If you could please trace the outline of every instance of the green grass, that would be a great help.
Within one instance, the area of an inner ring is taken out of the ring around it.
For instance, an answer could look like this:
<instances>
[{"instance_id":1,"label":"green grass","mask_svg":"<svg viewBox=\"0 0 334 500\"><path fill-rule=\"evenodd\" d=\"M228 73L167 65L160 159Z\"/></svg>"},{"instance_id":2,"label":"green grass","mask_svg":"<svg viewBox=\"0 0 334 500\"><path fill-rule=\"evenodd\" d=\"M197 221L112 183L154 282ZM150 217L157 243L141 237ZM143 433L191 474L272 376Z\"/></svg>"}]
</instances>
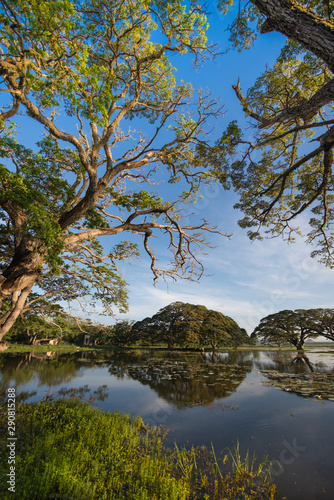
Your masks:
<instances>
[{"instance_id":1,"label":"green grass","mask_svg":"<svg viewBox=\"0 0 334 500\"><path fill-rule=\"evenodd\" d=\"M130 500L188 500L236 499L241 492L243 499L276 499L276 487L269 482L269 468L263 465L259 470L243 466L240 458L233 457L240 464L236 471L223 474L214 453L204 447L188 450L175 448L174 450L164 448L162 430L144 425L140 417L131 421L128 415L100 411L83 402L63 399L52 402L16 405L16 480L15 495L8 490L8 478L7 417L4 404L0 417L0 456L1 463L0 476L0 498L4 500L15 498L25 500L42 499L95 500L119 499ZM231 458L226 456L223 463Z\"/></svg>"},{"instance_id":2,"label":"green grass","mask_svg":"<svg viewBox=\"0 0 334 500\"><path fill-rule=\"evenodd\" d=\"M78 350L84 350L82 351L92 350L92 348L82 347L78 346L74 344L64 345L37 345L17 344L8 342L9 348L2 352L7 353L17 353L34 352L38 353L51 352L55 352L68 353L75 352Z\"/></svg>"},{"instance_id":3,"label":"green grass","mask_svg":"<svg viewBox=\"0 0 334 500\"><path fill-rule=\"evenodd\" d=\"M168 350L167 345L153 345L155 346L143 345L129 346L125 348L117 346L107 345L101 345L83 346L74 344L66 345L59 345L55 346L51 345L31 345L10 343L8 341L9 348L4 351L6 353L16 353L35 352L39 353L50 352L55 352L68 353L78 351L93 351L91 350L113 351L136 350L141 349L160 350L164 351ZM237 347L221 347L216 350L219 351L238 351L242 350L253 351L287 351L296 352L296 347L286 345L280 347L276 346L262 345L253 346L244 344ZM334 349L334 343L326 345L322 344L306 345L305 351L310 351L321 348ZM174 352L199 352L199 348L183 348L175 347ZM212 352L212 349L207 347L204 351L208 352Z\"/></svg>"}]
</instances>

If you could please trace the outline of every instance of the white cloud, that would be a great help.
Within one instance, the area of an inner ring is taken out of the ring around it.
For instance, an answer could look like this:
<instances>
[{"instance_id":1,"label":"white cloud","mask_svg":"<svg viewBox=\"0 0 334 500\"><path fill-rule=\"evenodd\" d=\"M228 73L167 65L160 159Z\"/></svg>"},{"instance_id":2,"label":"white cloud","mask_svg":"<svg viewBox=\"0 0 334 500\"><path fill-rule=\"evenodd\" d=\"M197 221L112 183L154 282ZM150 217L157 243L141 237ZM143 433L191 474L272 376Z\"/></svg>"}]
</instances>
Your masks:
<instances>
[{"instance_id":1,"label":"white cloud","mask_svg":"<svg viewBox=\"0 0 334 500\"><path fill-rule=\"evenodd\" d=\"M173 302L178 301L204 305L208 308L218 310L234 319L250 333L264 316L285 309L320 307L332 307L330 297L334 294L333 271L325 268L309 256L310 248L299 238L296 244L289 244L278 239L250 242L243 231L230 241L224 239L220 247L209 251L208 255L202 258L210 276L204 276L198 284L184 281L172 283L168 287L161 281L154 288L149 269L142 266L131 267L131 276L124 276L130 280L130 312L128 316L137 320L152 315L160 309Z\"/></svg>"}]
</instances>

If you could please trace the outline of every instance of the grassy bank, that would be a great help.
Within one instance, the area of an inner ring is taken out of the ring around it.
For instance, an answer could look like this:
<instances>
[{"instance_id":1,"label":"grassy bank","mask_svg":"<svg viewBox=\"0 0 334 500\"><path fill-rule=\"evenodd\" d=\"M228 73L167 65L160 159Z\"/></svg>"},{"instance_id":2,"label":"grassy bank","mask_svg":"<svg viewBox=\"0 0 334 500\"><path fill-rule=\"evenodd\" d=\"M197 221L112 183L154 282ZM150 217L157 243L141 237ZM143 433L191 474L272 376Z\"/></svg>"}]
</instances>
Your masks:
<instances>
[{"instance_id":1,"label":"grassy bank","mask_svg":"<svg viewBox=\"0 0 334 500\"><path fill-rule=\"evenodd\" d=\"M69 353L79 351L124 351L147 350L168 351L167 345L156 345L152 346L144 345L140 346L140 345L125 347L114 346L110 345L105 345L83 346L74 344L60 345L55 346L51 345L32 345L9 343L8 342L9 348L2 352L9 353L17 353L34 352L38 353L51 352ZM217 352L222 351L241 351L245 350L250 351L274 351L297 352L296 348L292 346L280 346L282 347L265 345L241 345L235 348L229 347L221 347L217 349ZM316 350L325 348L329 350L334 350L334 343L324 344L314 344L306 345L305 352L311 352ZM173 352L200 352L199 348L175 348ZM206 347L205 352L212 352L212 349Z\"/></svg>"},{"instance_id":2,"label":"grassy bank","mask_svg":"<svg viewBox=\"0 0 334 500\"><path fill-rule=\"evenodd\" d=\"M190 450L170 450L163 447L161 430L144 426L140 417L131 421L129 416L100 411L80 401L59 400L37 404L23 404L16 407L16 429L15 496L8 488L9 469L8 460L6 403L1 410L0 421L0 456L1 460L0 485L0 499L19 498L23 500L60 498L84 500L104 499L145 500L236 499L240 493L242 499L276 499L276 487L269 482L268 469L262 465L256 468L250 463L241 461L238 455L223 457L223 462L234 462L234 472L223 474L218 467L214 454L203 447Z\"/></svg>"},{"instance_id":3,"label":"grassy bank","mask_svg":"<svg viewBox=\"0 0 334 500\"><path fill-rule=\"evenodd\" d=\"M22 344L8 343L9 348L2 352L7 353L17 353L34 352L38 353L51 352L55 352L68 353L75 352L79 350L86 351L91 351L93 348L82 347L74 344L54 345L30 345Z\"/></svg>"}]
</instances>

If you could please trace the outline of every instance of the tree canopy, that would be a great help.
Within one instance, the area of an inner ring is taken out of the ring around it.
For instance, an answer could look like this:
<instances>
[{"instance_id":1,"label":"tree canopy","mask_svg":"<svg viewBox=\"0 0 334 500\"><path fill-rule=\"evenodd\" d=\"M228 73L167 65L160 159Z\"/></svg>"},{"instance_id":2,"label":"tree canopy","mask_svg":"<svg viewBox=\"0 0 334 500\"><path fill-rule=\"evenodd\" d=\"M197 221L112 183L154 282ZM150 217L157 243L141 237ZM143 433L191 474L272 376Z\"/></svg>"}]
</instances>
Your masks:
<instances>
[{"instance_id":1,"label":"tree canopy","mask_svg":"<svg viewBox=\"0 0 334 500\"><path fill-rule=\"evenodd\" d=\"M319 336L323 336L330 340L334 340L334 309L311 309L307 310L299 309L294 311L290 310L284 310L274 314L269 315L262 319L252 334L253 337L257 337L262 343L281 345L287 343L294 345L299 350L304 349L306 339L313 339Z\"/></svg>"},{"instance_id":2,"label":"tree canopy","mask_svg":"<svg viewBox=\"0 0 334 500\"><path fill-rule=\"evenodd\" d=\"M0 340L29 305L29 295L34 287L39 299L98 301L104 314L112 314L114 306L126 311L127 303L126 284L118 272L117 261L139 256L138 244L125 239L106 251L99 237L129 234L140 236L154 277L198 279L204 271L198 253L206 245L205 232L219 232L204 220L193 226L182 223L181 211L196 193L202 183L212 182L213 177L209 170L212 158L205 134L207 120L220 116L220 109L210 95L193 89L192 85L176 78L174 64L177 55L191 54L195 65L215 52L206 40L207 21L203 9L191 1L186 8L179 0L164 2L153 0L84 0L0 0L0 90L6 101L0 111L0 223L1 266L0 293L3 314L0 323ZM152 236L161 234L172 254L171 266L158 266ZM162 172L170 184L180 183L179 192L174 188L175 199L164 199L156 193L153 186L161 180ZM146 135L139 132L144 122Z\"/></svg>"},{"instance_id":3,"label":"tree canopy","mask_svg":"<svg viewBox=\"0 0 334 500\"><path fill-rule=\"evenodd\" d=\"M163 308L154 315L143 320L135 323L132 328L132 332L136 339L143 340L151 344L162 343L167 343L169 348L173 348L176 345L183 347L203 347L210 344L214 350L217 346L228 346L235 347L240 344L248 342L248 337L246 332L240 328L236 322L231 318L222 314L221 312L210 310L202 305L196 305L179 302L175 302Z\"/></svg>"},{"instance_id":4,"label":"tree canopy","mask_svg":"<svg viewBox=\"0 0 334 500\"><path fill-rule=\"evenodd\" d=\"M247 118L254 128L252 133L247 127L247 139L241 127L233 120L222 138L227 139L225 156L229 161L232 182L239 195L239 201L236 206L246 215L238 223L247 229L251 239L280 235L292 242L297 232L303 234L308 242L316 246L311 254L330 267L334 267L333 244L333 180L332 170L333 160L334 132L333 103L334 97L334 49L334 10L331 2L307 0L252 0L248 2L239 0L238 14L230 28L232 45L238 50L250 48L259 33L264 34L274 31L281 33L288 38L275 64L258 77L253 86L243 93L242 82L237 81L233 88ZM303 213L309 218L309 229L297 227L299 217ZM220 8L226 11L234 0L219 1Z\"/></svg>"}]
</instances>

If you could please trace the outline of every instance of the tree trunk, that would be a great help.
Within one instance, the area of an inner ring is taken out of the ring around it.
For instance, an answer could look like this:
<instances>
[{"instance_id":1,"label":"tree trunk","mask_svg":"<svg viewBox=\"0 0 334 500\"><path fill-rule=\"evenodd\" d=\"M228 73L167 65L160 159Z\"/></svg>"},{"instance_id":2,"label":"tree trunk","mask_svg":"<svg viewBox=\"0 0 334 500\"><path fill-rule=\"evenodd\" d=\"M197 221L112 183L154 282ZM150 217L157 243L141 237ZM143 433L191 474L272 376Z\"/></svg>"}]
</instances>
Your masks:
<instances>
[{"instance_id":1,"label":"tree trunk","mask_svg":"<svg viewBox=\"0 0 334 500\"><path fill-rule=\"evenodd\" d=\"M33 333L31 337L30 335L29 344L30 345L34 345L32 346L36 345L37 333L34 333L34 335Z\"/></svg>"},{"instance_id":2,"label":"tree trunk","mask_svg":"<svg viewBox=\"0 0 334 500\"><path fill-rule=\"evenodd\" d=\"M215 351L217 346L217 342L212 340L211 343L213 350Z\"/></svg>"},{"instance_id":3,"label":"tree trunk","mask_svg":"<svg viewBox=\"0 0 334 500\"><path fill-rule=\"evenodd\" d=\"M30 284L28 285L20 291L15 291L12 295L12 301L11 308L8 312L4 314L0 321L0 342L6 334L14 324L16 320L22 312L28 296L31 291L33 285L37 280L37 278L32 278L29 280L27 280L27 284L30 280Z\"/></svg>"},{"instance_id":4,"label":"tree trunk","mask_svg":"<svg viewBox=\"0 0 334 500\"><path fill-rule=\"evenodd\" d=\"M0 341L13 325L22 312L27 299L33 287L40 276L40 270L44 263L44 255L35 251L17 251L9 267L4 271L0 277L0 307L4 299L9 299L11 303L10 309L2 314L0 321Z\"/></svg>"},{"instance_id":5,"label":"tree trunk","mask_svg":"<svg viewBox=\"0 0 334 500\"><path fill-rule=\"evenodd\" d=\"M19 317L23 310L25 303L32 288L32 284L26 287L20 291L17 291L12 294L12 298L11 302L12 302L10 310L4 314L0 320L0 342L6 334L14 324L17 318ZM35 284L36 280L33 280Z\"/></svg>"},{"instance_id":6,"label":"tree trunk","mask_svg":"<svg viewBox=\"0 0 334 500\"><path fill-rule=\"evenodd\" d=\"M267 18L261 28L262 33L277 31L301 44L305 49L309 50L324 61L332 72L334 72L334 28L333 24L323 19L294 0L250 0Z\"/></svg>"},{"instance_id":7,"label":"tree trunk","mask_svg":"<svg viewBox=\"0 0 334 500\"><path fill-rule=\"evenodd\" d=\"M296 345L297 350L304 350L304 347L305 343L304 339L299 339Z\"/></svg>"},{"instance_id":8,"label":"tree trunk","mask_svg":"<svg viewBox=\"0 0 334 500\"><path fill-rule=\"evenodd\" d=\"M5 341L4 343L0 343L0 352L2 352L9 348L9 346Z\"/></svg>"}]
</instances>

